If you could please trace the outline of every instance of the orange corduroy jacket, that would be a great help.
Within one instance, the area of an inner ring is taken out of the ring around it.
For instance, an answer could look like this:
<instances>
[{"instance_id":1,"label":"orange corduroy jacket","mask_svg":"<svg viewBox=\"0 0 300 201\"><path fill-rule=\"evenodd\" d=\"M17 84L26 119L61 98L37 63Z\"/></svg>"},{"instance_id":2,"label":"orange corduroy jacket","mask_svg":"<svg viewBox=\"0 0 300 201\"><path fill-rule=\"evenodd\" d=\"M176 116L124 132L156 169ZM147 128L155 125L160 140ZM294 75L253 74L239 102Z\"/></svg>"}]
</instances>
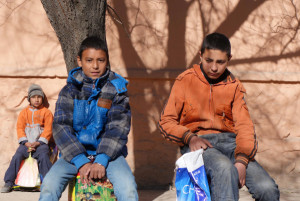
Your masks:
<instances>
[{"instance_id":1,"label":"orange corduroy jacket","mask_svg":"<svg viewBox=\"0 0 300 201\"><path fill-rule=\"evenodd\" d=\"M168 100L162 113L158 124L163 136L169 140L174 142L182 146L189 143L191 136L225 132L231 132L236 134L236 147L235 154L236 162L240 162L247 165L249 160L253 160L257 150L257 142L253 123L250 117L244 97L246 92L241 82L228 71L228 76L222 81L216 84L209 84L202 72L199 65L194 65L193 67L185 71L177 77L173 86Z\"/></svg>"}]
</instances>

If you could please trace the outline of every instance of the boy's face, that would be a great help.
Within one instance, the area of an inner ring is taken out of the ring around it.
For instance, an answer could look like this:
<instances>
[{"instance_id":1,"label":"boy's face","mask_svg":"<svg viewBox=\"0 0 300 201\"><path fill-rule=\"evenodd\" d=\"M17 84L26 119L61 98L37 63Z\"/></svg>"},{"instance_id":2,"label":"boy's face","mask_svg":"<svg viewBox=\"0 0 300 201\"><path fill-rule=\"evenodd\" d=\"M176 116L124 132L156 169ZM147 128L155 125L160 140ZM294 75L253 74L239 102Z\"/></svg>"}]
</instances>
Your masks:
<instances>
[{"instance_id":1,"label":"boy's face","mask_svg":"<svg viewBox=\"0 0 300 201\"><path fill-rule=\"evenodd\" d=\"M228 59L227 53L220 50L210 49L205 49L204 53L201 53L200 51L200 60L202 64L203 70L207 76L211 79L217 79L223 74L226 69L231 56Z\"/></svg>"},{"instance_id":2,"label":"boy's face","mask_svg":"<svg viewBox=\"0 0 300 201\"><path fill-rule=\"evenodd\" d=\"M36 108L40 107L42 105L43 101L43 100L42 96L36 95L32 95L34 96L30 97L30 105Z\"/></svg>"},{"instance_id":3,"label":"boy's face","mask_svg":"<svg viewBox=\"0 0 300 201\"><path fill-rule=\"evenodd\" d=\"M79 66L81 66L85 75L93 79L96 79L103 75L105 73L107 65L107 57L106 52L100 49L88 48L82 52L82 55L81 60L79 56L77 58L77 62Z\"/></svg>"}]
</instances>

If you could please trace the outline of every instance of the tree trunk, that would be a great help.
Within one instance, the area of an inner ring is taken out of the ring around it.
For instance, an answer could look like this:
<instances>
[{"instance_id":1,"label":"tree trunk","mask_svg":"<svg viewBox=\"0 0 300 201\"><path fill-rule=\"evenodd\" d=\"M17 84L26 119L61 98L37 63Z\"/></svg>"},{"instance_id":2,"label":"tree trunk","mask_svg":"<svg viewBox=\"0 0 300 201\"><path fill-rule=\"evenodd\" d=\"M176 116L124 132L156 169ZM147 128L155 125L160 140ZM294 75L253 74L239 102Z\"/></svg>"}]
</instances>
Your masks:
<instances>
[{"instance_id":1,"label":"tree trunk","mask_svg":"<svg viewBox=\"0 0 300 201\"><path fill-rule=\"evenodd\" d=\"M76 58L77 54L80 44L86 37L91 36L97 36L106 41L105 28L105 20L106 8L107 4L106 0L58 0L41 0L41 1L49 19L52 26L53 27L60 42L68 72L77 66Z\"/></svg>"}]
</instances>

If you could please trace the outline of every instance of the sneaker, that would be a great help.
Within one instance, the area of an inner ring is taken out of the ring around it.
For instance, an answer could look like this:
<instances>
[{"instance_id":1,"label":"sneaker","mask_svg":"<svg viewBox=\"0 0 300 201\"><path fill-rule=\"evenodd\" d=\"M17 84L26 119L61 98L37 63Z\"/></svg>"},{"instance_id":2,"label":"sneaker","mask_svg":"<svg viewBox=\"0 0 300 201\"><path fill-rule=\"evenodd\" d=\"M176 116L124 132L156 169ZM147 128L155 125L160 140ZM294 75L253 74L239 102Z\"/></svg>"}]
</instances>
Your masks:
<instances>
[{"instance_id":1,"label":"sneaker","mask_svg":"<svg viewBox=\"0 0 300 201\"><path fill-rule=\"evenodd\" d=\"M1 193L8 193L12 191L13 186L9 184L6 183L1 189Z\"/></svg>"}]
</instances>

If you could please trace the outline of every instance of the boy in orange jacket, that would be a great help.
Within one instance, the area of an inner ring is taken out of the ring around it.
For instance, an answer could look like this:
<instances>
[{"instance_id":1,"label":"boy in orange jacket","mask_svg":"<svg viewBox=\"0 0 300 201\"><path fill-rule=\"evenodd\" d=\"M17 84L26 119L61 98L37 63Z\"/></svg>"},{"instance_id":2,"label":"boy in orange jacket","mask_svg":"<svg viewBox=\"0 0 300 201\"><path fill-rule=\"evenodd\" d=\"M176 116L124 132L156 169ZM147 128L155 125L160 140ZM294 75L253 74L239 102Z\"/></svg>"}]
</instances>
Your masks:
<instances>
[{"instance_id":1,"label":"boy in orange jacket","mask_svg":"<svg viewBox=\"0 0 300 201\"><path fill-rule=\"evenodd\" d=\"M279 191L277 186L272 178L268 174L254 159L257 149L257 141L252 121L250 117L244 97L246 91L242 84L227 68L229 62L231 58L231 47L229 39L225 35L218 33L212 33L205 37L203 41L200 53L200 65L195 65L181 74L177 77L166 105L162 113L159 123L159 127L162 133L165 138L178 144L181 148L182 154L200 149L204 149L203 158L213 201L233 200L237 201L239 197L239 189L245 185L256 200L265 201L275 201L279 200Z\"/></svg>"},{"instance_id":2,"label":"boy in orange jacket","mask_svg":"<svg viewBox=\"0 0 300 201\"><path fill-rule=\"evenodd\" d=\"M37 159L40 173L42 178L45 177L46 173L48 172L52 165L49 158L49 148L48 144L52 136L52 128L53 116L50 110L43 106L43 101L45 96L42 89L39 85L33 84L28 88L28 100L30 105L21 111L18 117L17 124L17 134L18 138L19 146L15 154L12 159L9 167L6 172L4 177L5 185L1 188L1 193L7 193L11 191L13 186L20 167L21 161L29 157L29 153L30 151L33 158Z\"/></svg>"}]
</instances>

